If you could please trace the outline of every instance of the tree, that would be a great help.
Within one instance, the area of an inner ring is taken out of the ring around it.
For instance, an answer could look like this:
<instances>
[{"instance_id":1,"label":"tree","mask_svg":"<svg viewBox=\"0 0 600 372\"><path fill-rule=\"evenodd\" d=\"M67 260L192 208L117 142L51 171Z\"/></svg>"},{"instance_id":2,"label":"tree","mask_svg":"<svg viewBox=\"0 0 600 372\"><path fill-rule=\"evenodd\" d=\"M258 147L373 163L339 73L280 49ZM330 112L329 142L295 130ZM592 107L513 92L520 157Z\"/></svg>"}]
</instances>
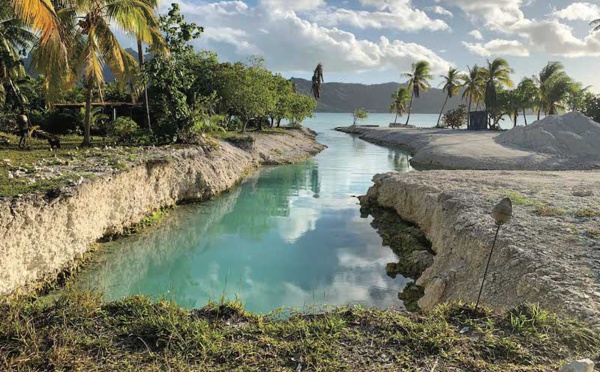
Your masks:
<instances>
[{"instance_id":1,"label":"tree","mask_svg":"<svg viewBox=\"0 0 600 372\"><path fill-rule=\"evenodd\" d=\"M405 125L408 125L410 118L411 113L412 105L414 98L420 98L421 92L427 92L430 87L429 79L432 79L431 71L429 62L425 61L420 61L412 65L412 71L409 73L405 73L404 76L409 78L408 83L408 88L411 92L411 99L409 104L407 121Z\"/></svg>"},{"instance_id":2,"label":"tree","mask_svg":"<svg viewBox=\"0 0 600 372\"><path fill-rule=\"evenodd\" d=\"M21 107L24 103L16 84L17 80L23 79L27 76L21 59L25 56L25 51L30 49L33 44L37 41L36 35L27 29L24 23L14 16L12 8L5 3L0 6L0 104L4 105L7 95L7 90L11 92Z\"/></svg>"},{"instance_id":3,"label":"tree","mask_svg":"<svg viewBox=\"0 0 600 372\"><path fill-rule=\"evenodd\" d=\"M467 120L467 115L466 106L462 103L458 108L454 110L450 110L444 114L443 121L444 125L453 129L457 129L464 125Z\"/></svg>"},{"instance_id":4,"label":"tree","mask_svg":"<svg viewBox=\"0 0 600 372\"><path fill-rule=\"evenodd\" d=\"M367 118L368 118L368 114L366 110L363 108L358 108L360 109L355 109L355 111L353 113L353 126L355 126L361 121Z\"/></svg>"},{"instance_id":5,"label":"tree","mask_svg":"<svg viewBox=\"0 0 600 372\"><path fill-rule=\"evenodd\" d=\"M497 94L498 89L504 86L511 88L514 86L510 76L514 71L509 65L507 61L501 58L497 58L492 61L488 61L488 67L485 71L485 77L486 81L485 88L485 95L484 99L488 116L492 113L495 113L495 108L498 99Z\"/></svg>"},{"instance_id":6,"label":"tree","mask_svg":"<svg viewBox=\"0 0 600 372\"><path fill-rule=\"evenodd\" d=\"M166 46L163 38L159 30L159 23L152 24L146 31L150 34L145 36L140 34L136 34L137 48L139 68L140 68L140 73L143 73L144 59L143 40L150 38L152 40L150 45L154 46L155 50L165 50ZM147 85L144 81L142 90L144 114L144 122L146 127L149 132L152 132L149 102L148 96ZM158 8L158 0L141 0L150 8L154 10ZM154 21L154 19L150 19L149 21Z\"/></svg>"},{"instance_id":7,"label":"tree","mask_svg":"<svg viewBox=\"0 0 600 372\"><path fill-rule=\"evenodd\" d=\"M311 92L314 96L315 99L319 100L321 95L321 86L323 82L324 84L323 66L320 62L316 67L313 74L312 81Z\"/></svg>"},{"instance_id":8,"label":"tree","mask_svg":"<svg viewBox=\"0 0 600 372\"><path fill-rule=\"evenodd\" d=\"M292 83L280 75L274 75L272 81L272 88L274 91L276 103L275 104L272 111L267 114L271 120L271 126L274 126L276 122L278 128L282 120L290 116L290 113L292 102L296 93L294 93Z\"/></svg>"},{"instance_id":9,"label":"tree","mask_svg":"<svg viewBox=\"0 0 600 372\"><path fill-rule=\"evenodd\" d=\"M34 53L33 65L40 73L44 74L46 80L44 86L45 91L48 96L54 97L63 91L65 84L72 82L72 74L70 73L73 69L70 58L72 50L70 43L72 31L62 26L61 20L55 9L51 0L8 0L12 5L15 19L31 27L34 32L38 34L38 41L34 50L43 51L43 53ZM4 0L2 4L8 3Z\"/></svg>"},{"instance_id":10,"label":"tree","mask_svg":"<svg viewBox=\"0 0 600 372\"><path fill-rule=\"evenodd\" d=\"M242 127L241 131L244 132L251 121L258 123L259 127L264 120L267 119L269 112L273 111L276 101L272 85L273 76L269 71L265 69L262 60L255 60L248 66L238 62L233 65L226 65L222 67L217 78L221 81L218 94L227 106L227 112L232 116L239 118L242 122Z\"/></svg>"},{"instance_id":11,"label":"tree","mask_svg":"<svg viewBox=\"0 0 600 372\"><path fill-rule=\"evenodd\" d=\"M75 59L79 53L83 78L83 82L86 89L86 115L84 127L84 138L82 146L90 146L90 132L92 116L92 103L94 87L98 90L101 97L101 91L104 80L102 71L105 63L118 78L124 80L130 78L135 67L136 62L132 56L123 49L113 32L113 28L117 27L132 36L140 36L144 42L153 42L153 34L150 30L159 22L155 18L153 9L140 0L81 0L76 3L76 7L60 9L63 13L67 12L72 15L71 19L78 15L78 23L81 39L81 50L73 48L72 52Z\"/></svg>"},{"instance_id":12,"label":"tree","mask_svg":"<svg viewBox=\"0 0 600 372\"><path fill-rule=\"evenodd\" d=\"M472 110L472 103L477 105L483 100L485 88L485 81L483 71L483 69L476 65L471 68L468 67L468 73L463 76L464 83L461 85L464 89L462 96L462 98L468 100L468 106L467 110L468 114L468 123L470 123L470 114Z\"/></svg>"},{"instance_id":13,"label":"tree","mask_svg":"<svg viewBox=\"0 0 600 372\"><path fill-rule=\"evenodd\" d=\"M546 85L545 96L545 106L548 115L557 115L560 111L565 109L567 100L572 89L572 80L566 75L549 80Z\"/></svg>"},{"instance_id":14,"label":"tree","mask_svg":"<svg viewBox=\"0 0 600 372\"><path fill-rule=\"evenodd\" d=\"M464 79L462 74L459 73L458 69L451 67L446 75L439 76L443 79L443 85L442 90L445 95L445 100L439 115L438 120L436 126L439 127L442 116L447 103L454 95L458 94L461 86L460 81Z\"/></svg>"},{"instance_id":15,"label":"tree","mask_svg":"<svg viewBox=\"0 0 600 372\"><path fill-rule=\"evenodd\" d=\"M316 109L317 104L316 100L308 96L302 94L294 93L291 98L290 107L287 118L292 126L297 125L307 118L312 116L313 111Z\"/></svg>"},{"instance_id":16,"label":"tree","mask_svg":"<svg viewBox=\"0 0 600 372\"><path fill-rule=\"evenodd\" d=\"M399 87L397 91L392 94L392 102L390 106L390 113L395 113L395 117L394 124L398 123L397 122L398 116L402 116L407 112L408 108L408 103L411 99L411 95L409 91L406 87Z\"/></svg>"},{"instance_id":17,"label":"tree","mask_svg":"<svg viewBox=\"0 0 600 372\"><path fill-rule=\"evenodd\" d=\"M540 120L542 110L546 114L548 114L550 107L549 96L550 86L554 84L559 80L563 80L568 78L564 70L563 64L555 61L556 62L549 62L540 72L535 78L539 91L539 99L537 119ZM562 86L564 82L559 84Z\"/></svg>"},{"instance_id":18,"label":"tree","mask_svg":"<svg viewBox=\"0 0 600 372\"><path fill-rule=\"evenodd\" d=\"M567 107L574 112L581 112L585 111L585 107L586 97L589 93L588 90L592 87L590 86L583 87L583 84L580 82L572 82L566 100Z\"/></svg>"},{"instance_id":19,"label":"tree","mask_svg":"<svg viewBox=\"0 0 600 372\"><path fill-rule=\"evenodd\" d=\"M528 125L527 121L526 110L535 108L538 103L539 91L535 84L534 79L525 77L527 78L523 78L517 87L517 92L523 116L525 125Z\"/></svg>"}]
</instances>

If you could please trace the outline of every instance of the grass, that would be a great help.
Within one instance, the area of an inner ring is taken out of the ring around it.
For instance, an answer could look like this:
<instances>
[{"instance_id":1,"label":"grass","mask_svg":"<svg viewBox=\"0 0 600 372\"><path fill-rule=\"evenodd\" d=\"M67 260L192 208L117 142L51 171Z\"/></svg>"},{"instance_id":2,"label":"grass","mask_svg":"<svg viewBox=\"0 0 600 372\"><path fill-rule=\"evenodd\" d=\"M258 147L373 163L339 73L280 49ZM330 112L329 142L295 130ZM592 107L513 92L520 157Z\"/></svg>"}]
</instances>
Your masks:
<instances>
[{"instance_id":1,"label":"grass","mask_svg":"<svg viewBox=\"0 0 600 372\"><path fill-rule=\"evenodd\" d=\"M553 217L562 216L566 214L566 211L563 209L558 207L554 207L543 203L538 203L532 212L540 216L545 217Z\"/></svg>"},{"instance_id":2,"label":"grass","mask_svg":"<svg viewBox=\"0 0 600 372\"><path fill-rule=\"evenodd\" d=\"M30 139L28 149L18 149L19 137L1 132L0 135L10 138L10 145L0 147L0 196L11 197L16 195L55 189L73 180L77 180L81 177L88 178L89 174L73 171L67 171L50 179L36 178L34 183L27 177L20 178L16 177L11 179L9 175L18 172L26 173L35 176L36 167L41 165L50 166L67 165L71 162L84 160L88 158L104 159L108 162L114 161L124 163L117 159L110 159L111 155L99 148L112 143L108 140L95 142L93 148L83 149L78 148L82 141L82 137L76 136L61 136L61 149L50 150L47 140ZM123 152L136 152L135 148L124 147ZM117 168L124 169L127 164L114 164ZM135 155L131 154L130 159L136 160Z\"/></svg>"},{"instance_id":3,"label":"grass","mask_svg":"<svg viewBox=\"0 0 600 372\"><path fill-rule=\"evenodd\" d=\"M536 203L535 201L524 196L518 192L512 191L505 191L504 193L505 197L510 198L513 205L535 205Z\"/></svg>"},{"instance_id":4,"label":"grass","mask_svg":"<svg viewBox=\"0 0 600 372\"><path fill-rule=\"evenodd\" d=\"M581 218L592 218L600 216L600 212L598 211L593 210L589 208L580 208L582 209L578 209L575 213L575 216Z\"/></svg>"},{"instance_id":5,"label":"grass","mask_svg":"<svg viewBox=\"0 0 600 372\"><path fill-rule=\"evenodd\" d=\"M140 232L147 228L155 225L162 221L176 206L166 206L153 212L145 217L139 222L127 227L121 232L113 234L109 234L105 236L100 240L104 242L111 241L124 237L130 236Z\"/></svg>"},{"instance_id":6,"label":"grass","mask_svg":"<svg viewBox=\"0 0 600 372\"><path fill-rule=\"evenodd\" d=\"M0 303L0 370L83 370L98 371L133 370L140 371L187 370L210 371L301 371L431 370L435 364L436 370L535 371L556 370L564 361L585 357L598 357L600 338L586 325L545 312L534 306L524 306L503 314L495 314L488 310L475 311L473 306L464 304L442 305L428 315L353 307L341 307L322 314L293 313L286 319L276 314L260 315L248 313L240 302L212 302L201 310L188 311L164 300L154 302L147 297L135 296L116 302L102 303L100 294L67 289L54 303L33 298L17 298Z\"/></svg>"}]
</instances>

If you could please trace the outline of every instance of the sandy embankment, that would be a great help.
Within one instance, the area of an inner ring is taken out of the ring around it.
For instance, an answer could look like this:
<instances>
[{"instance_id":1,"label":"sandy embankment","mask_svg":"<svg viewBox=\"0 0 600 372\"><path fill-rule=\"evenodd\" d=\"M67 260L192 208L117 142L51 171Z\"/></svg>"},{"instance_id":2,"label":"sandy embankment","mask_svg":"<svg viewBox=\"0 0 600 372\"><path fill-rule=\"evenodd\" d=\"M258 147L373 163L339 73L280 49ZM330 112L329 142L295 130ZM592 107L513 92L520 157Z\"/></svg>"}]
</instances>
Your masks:
<instances>
[{"instance_id":1,"label":"sandy embankment","mask_svg":"<svg viewBox=\"0 0 600 372\"><path fill-rule=\"evenodd\" d=\"M594 122L577 113L571 113L560 117L550 117L527 127L518 127L507 132L478 132L461 130L439 129L392 128L372 128L358 127L336 128L340 131L359 134L361 139L378 144L399 147L409 151L413 156L411 163L417 167L436 169L509 170L567 170L600 169L600 146L594 145L600 141L600 124Z\"/></svg>"},{"instance_id":2,"label":"sandy embankment","mask_svg":"<svg viewBox=\"0 0 600 372\"><path fill-rule=\"evenodd\" d=\"M304 130L291 130L286 133L266 134L252 134L255 141L250 149L242 149L222 140L213 151L205 151L201 146L166 150L156 149L159 157L124 171L102 175L90 180L84 180L74 188L53 198L40 194L31 194L0 201L0 294L6 294L22 287L55 277L57 273L73 264L76 259L89 250L90 245L106 234L120 233L125 228L138 222L148 214L162 207L174 204L183 200L202 200L219 194L231 188L252 170L263 164L285 164L301 161L323 150L324 146L320 145L312 134Z\"/></svg>"},{"instance_id":3,"label":"sandy embankment","mask_svg":"<svg viewBox=\"0 0 600 372\"><path fill-rule=\"evenodd\" d=\"M416 223L429 239L436 254L433 265L422 274L416 283L425 287L425 295L418 304L426 310L441 302L458 300L475 301L495 231L494 224L489 212L495 203L507 196L512 198L514 205L514 219L501 230L482 299L483 303L498 309L507 309L525 302L538 303L544 308L576 317L600 328L600 220L600 172L568 171L564 172L474 171L427 171L402 174L392 173L374 176L374 185L369 191L365 201L395 210L403 219Z\"/></svg>"}]
</instances>

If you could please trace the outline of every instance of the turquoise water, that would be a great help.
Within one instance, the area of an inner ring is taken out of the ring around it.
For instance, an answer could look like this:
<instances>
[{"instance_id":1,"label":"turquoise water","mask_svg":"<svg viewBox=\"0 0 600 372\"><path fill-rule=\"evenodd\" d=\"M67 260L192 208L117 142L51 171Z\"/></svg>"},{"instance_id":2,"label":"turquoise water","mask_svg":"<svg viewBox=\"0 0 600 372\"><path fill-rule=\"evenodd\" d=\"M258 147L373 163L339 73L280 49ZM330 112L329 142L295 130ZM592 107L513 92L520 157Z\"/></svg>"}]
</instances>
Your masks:
<instances>
[{"instance_id":1,"label":"turquoise water","mask_svg":"<svg viewBox=\"0 0 600 372\"><path fill-rule=\"evenodd\" d=\"M401 277L393 279L386 275L385 267L388 262L397 262L397 258L370 225L371 218L361 218L356 195L364 194L370 186L372 175L390 170L409 171L408 155L402 152L373 145L352 136L330 130L341 123L347 115L321 114L304 124L318 132L318 140L329 148L313 159L302 164L265 168L232 191L212 201L190 206L181 206L172 212L158 225L132 237L105 244L96 264L82 274L79 285L104 291L106 300L119 299L132 294L144 294L159 297L165 296L188 308L201 308L210 300L218 300L223 296L244 301L248 310L262 313L283 307L305 308L309 306L356 304L380 307L403 307L397 296L407 281Z\"/></svg>"}]
</instances>

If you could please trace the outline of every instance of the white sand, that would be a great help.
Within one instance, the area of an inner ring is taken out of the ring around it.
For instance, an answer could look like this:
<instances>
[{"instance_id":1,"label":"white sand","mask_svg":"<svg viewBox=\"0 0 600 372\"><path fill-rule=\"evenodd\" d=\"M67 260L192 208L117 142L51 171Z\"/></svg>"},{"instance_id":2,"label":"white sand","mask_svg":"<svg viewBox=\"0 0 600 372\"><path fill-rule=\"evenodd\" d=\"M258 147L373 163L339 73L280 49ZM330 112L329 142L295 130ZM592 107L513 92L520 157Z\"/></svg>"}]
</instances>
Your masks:
<instances>
[{"instance_id":1,"label":"white sand","mask_svg":"<svg viewBox=\"0 0 600 372\"><path fill-rule=\"evenodd\" d=\"M411 161L414 166L441 169L506 170L571 170L600 169L600 125L580 114L571 113L561 116L550 117L525 127L517 127L506 132L475 131L440 129L369 128L339 129L360 134L362 139L379 144L398 147L408 150L413 156Z\"/></svg>"},{"instance_id":2,"label":"white sand","mask_svg":"<svg viewBox=\"0 0 600 372\"><path fill-rule=\"evenodd\" d=\"M550 154L562 157L587 157L600 158L600 124L579 113L569 113L562 116L550 116L531 125L523 127L517 127L496 137L496 143L525 150Z\"/></svg>"}]
</instances>

